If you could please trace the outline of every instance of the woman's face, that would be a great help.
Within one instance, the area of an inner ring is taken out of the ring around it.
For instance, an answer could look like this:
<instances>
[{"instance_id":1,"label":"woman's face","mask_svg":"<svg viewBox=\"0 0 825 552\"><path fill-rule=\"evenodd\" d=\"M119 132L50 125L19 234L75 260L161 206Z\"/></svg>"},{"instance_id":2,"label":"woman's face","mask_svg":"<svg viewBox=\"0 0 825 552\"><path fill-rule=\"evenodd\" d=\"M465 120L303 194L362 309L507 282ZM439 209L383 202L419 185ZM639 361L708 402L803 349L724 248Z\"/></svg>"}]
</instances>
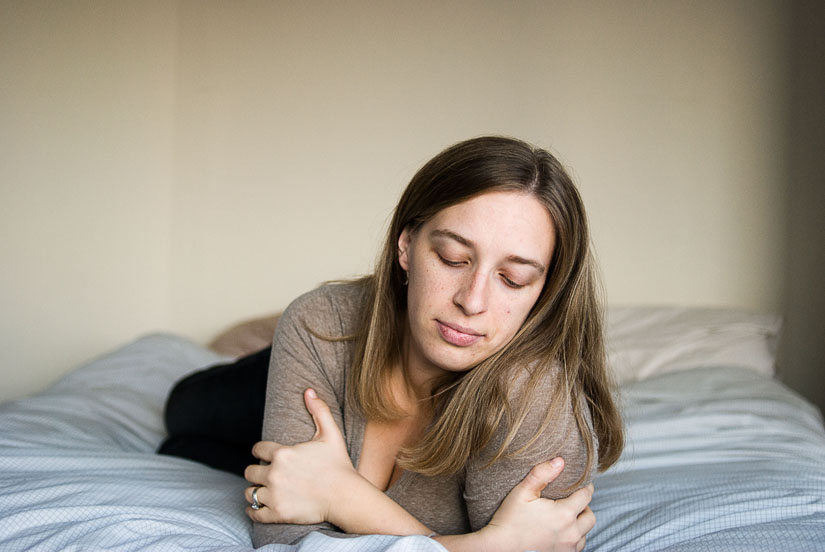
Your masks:
<instances>
[{"instance_id":1,"label":"woman's face","mask_svg":"<svg viewBox=\"0 0 825 552\"><path fill-rule=\"evenodd\" d=\"M466 371L503 347L520 328L539 296L546 278L556 238L551 218L545 207L532 196L519 192L497 192L486 193L442 210L412 233L406 228L399 238L399 263L409 276L408 293L407 368L434 375L444 371Z\"/></svg>"}]
</instances>

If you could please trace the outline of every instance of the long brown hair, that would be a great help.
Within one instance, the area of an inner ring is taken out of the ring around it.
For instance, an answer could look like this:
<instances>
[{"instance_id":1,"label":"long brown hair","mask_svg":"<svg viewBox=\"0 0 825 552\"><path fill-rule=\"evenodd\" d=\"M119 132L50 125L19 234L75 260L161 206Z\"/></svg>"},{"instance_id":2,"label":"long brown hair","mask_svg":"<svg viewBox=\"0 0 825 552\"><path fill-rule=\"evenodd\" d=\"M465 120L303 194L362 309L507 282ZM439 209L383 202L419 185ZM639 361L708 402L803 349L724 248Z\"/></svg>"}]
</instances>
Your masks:
<instances>
[{"instance_id":1,"label":"long brown hair","mask_svg":"<svg viewBox=\"0 0 825 552\"><path fill-rule=\"evenodd\" d=\"M502 422L508 429L507 436L492 461L512 452L509 448L529 410L540 381L555 369L560 374L542 428L559 421L567 404L572 405L576 423L584 441L588 460L582 478L594 468L593 436L598 442L598 470L605 470L618 459L624 444L623 425L611 392L603 342L602 309L597 296L597 283L586 217L580 195L559 161L546 151L509 137L487 136L461 142L439 153L415 174L398 203L374 274L364 279L367 300L356 341L355 355L348 382L349 397L369 419L392 420L402 415L389 388L391 368L401 360L407 302L404 273L398 262L398 239L404 228L415 230L441 210L489 191L516 191L533 195L549 210L557 238L547 278L539 298L519 331L506 346L465 373L451 375L436 386L432 399L435 419L419 443L400 452L399 464L406 469L428 475L458 473L472 456L486 445ZM514 409L508 398L509 385L520 372L528 377L518 405ZM583 408L588 407L592 418L592 431Z\"/></svg>"}]
</instances>

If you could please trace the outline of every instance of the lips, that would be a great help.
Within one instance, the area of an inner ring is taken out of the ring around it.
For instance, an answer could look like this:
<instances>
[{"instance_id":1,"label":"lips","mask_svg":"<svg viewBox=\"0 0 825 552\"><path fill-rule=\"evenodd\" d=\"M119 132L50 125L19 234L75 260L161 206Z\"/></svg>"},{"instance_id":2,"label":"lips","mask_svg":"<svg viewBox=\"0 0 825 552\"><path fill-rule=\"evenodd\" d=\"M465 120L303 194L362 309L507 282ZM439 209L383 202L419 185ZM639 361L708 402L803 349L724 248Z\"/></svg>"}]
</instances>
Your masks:
<instances>
[{"instance_id":1,"label":"lips","mask_svg":"<svg viewBox=\"0 0 825 552\"><path fill-rule=\"evenodd\" d=\"M450 344L461 347L466 347L472 345L483 337L483 335L469 328L465 328L461 326L453 324L449 324L436 320L437 326L441 337Z\"/></svg>"}]
</instances>

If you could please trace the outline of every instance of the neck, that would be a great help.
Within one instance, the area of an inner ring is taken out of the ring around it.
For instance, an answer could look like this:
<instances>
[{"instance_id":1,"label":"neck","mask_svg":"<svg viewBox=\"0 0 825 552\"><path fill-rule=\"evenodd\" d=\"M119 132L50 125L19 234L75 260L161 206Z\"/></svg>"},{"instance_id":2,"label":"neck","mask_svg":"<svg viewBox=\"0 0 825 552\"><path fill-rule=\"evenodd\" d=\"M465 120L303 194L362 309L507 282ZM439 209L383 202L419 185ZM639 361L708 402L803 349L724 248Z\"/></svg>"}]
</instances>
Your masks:
<instances>
[{"instance_id":1,"label":"neck","mask_svg":"<svg viewBox=\"0 0 825 552\"><path fill-rule=\"evenodd\" d=\"M429 404L434 384L441 372L432 366L422 362L410 355L410 345L408 334L404 339L402 347L403 353L401 361L395 372L396 381L403 395L407 403L412 402L418 405L416 411L423 405Z\"/></svg>"}]
</instances>

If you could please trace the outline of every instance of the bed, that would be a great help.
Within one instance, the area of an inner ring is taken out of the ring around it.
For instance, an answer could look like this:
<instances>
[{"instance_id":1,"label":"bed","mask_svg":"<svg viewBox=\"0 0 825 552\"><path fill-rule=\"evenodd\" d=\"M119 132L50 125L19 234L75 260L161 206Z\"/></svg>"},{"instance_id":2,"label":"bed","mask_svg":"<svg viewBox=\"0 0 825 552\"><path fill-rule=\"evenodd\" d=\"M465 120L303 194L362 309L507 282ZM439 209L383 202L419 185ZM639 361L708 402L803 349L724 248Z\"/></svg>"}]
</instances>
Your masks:
<instances>
[{"instance_id":1,"label":"bed","mask_svg":"<svg viewBox=\"0 0 825 552\"><path fill-rule=\"evenodd\" d=\"M587 550L825 550L825 436L819 411L772 377L779 324L775 317L720 310L648 308L611 309L607 334L611 364L620 383L620 398L628 430L628 446L616 467L598 476L592 507L599 521L588 537ZM0 550L251 550L250 523L244 514L243 479L186 460L153 454L164 437L162 410L166 394L177 379L197 369L228 358L174 334L145 335L73 371L42 393L0 405ZM363 536L338 540L314 532L296 545L268 545L266 551L444 551L438 543L424 537Z\"/></svg>"}]
</instances>

